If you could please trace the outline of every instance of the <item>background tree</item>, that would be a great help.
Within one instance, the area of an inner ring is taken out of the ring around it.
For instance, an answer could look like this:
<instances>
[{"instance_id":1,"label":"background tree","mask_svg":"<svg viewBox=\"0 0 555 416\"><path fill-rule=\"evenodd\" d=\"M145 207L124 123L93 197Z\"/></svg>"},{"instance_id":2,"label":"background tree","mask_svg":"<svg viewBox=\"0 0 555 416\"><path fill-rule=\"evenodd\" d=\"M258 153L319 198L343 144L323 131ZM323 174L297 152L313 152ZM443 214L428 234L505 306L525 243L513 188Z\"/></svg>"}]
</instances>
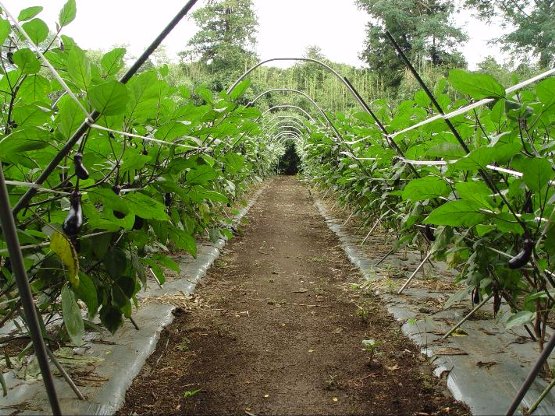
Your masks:
<instances>
[{"instance_id":1,"label":"background tree","mask_svg":"<svg viewBox=\"0 0 555 416\"><path fill-rule=\"evenodd\" d=\"M209 76L212 89L217 90L223 90L238 77L245 69L249 65L257 59L254 49L256 42L257 18L254 12L252 0L215 0L192 13L192 17L199 29L187 44L187 49L180 53L184 65L200 66L200 70Z\"/></svg>"},{"instance_id":2,"label":"background tree","mask_svg":"<svg viewBox=\"0 0 555 416\"><path fill-rule=\"evenodd\" d=\"M488 22L494 17L499 17L505 20L504 26L511 26L515 29L498 40L504 43L503 49L510 51L514 54L528 53L539 59L539 64L543 69L551 66L555 59L555 0L465 0L466 6L477 11L478 17Z\"/></svg>"},{"instance_id":3,"label":"background tree","mask_svg":"<svg viewBox=\"0 0 555 416\"><path fill-rule=\"evenodd\" d=\"M453 67L466 65L462 54L456 50L457 46L468 38L463 31L455 26L452 20L454 5L452 1L438 0L356 0L356 4L371 16L371 20L367 27L367 38L361 58L368 63L370 69L380 73L388 86L397 87L402 79L403 64L396 56L395 51L385 35L385 30L389 31L399 43L404 52L414 61L428 61L434 66L447 65Z\"/></svg>"}]
</instances>

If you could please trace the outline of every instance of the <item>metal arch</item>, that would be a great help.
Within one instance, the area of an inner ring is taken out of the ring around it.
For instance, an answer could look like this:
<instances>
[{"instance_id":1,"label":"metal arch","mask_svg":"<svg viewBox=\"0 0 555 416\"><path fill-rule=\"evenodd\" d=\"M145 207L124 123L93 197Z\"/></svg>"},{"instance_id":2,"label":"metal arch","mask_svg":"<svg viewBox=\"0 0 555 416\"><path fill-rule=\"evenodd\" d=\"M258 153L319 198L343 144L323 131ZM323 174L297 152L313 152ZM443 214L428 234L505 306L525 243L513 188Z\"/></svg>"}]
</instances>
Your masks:
<instances>
[{"instance_id":1,"label":"metal arch","mask_svg":"<svg viewBox=\"0 0 555 416\"><path fill-rule=\"evenodd\" d=\"M272 92L290 92L302 95L304 97L311 102L311 103L320 113L326 120L329 125L334 131L336 135L338 140L344 141L341 134L335 126L329 117L325 112L314 100L314 99L304 92L299 90L286 88L274 88L264 91L257 96L250 102L253 104L265 95Z\"/></svg>"},{"instance_id":2,"label":"metal arch","mask_svg":"<svg viewBox=\"0 0 555 416\"><path fill-rule=\"evenodd\" d=\"M300 136L304 135L303 134L303 132L294 126L281 126L279 131L293 132L298 134Z\"/></svg>"},{"instance_id":3,"label":"metal arch","mask_svg":"<svg viewBox=\"0 0 555 416\"><path fill-rule=\"evenodd\" d=\"M266 119L264 124L267 125L277 124L290 123L296 126L301 129L304 129L309 130L309 127L304 123L296 117L288 116L284 115L286 116L275 117Z\"/></svg>"},{"instance_id":4,"label":"metal arch","mask_svg":"<svg viewBox=\"0 0 555 416\"><path fill-rule=\"evenodd\" d=\"M274 117L270 120L276 121L285 120L289 120L290 122L294 122L303 127L307 128L309 127L305 124L307 120L295 114L282 114L284 115L277 114L273 114Z\"/></svg>"},{"instance_id":5,"label":"metal arch","mask_svg":"<svg viewBox=\"0 0 555 416\"><path fill-rule=\"evenodd\" d=\"M271 107L263 112L259 118L263 117L266 114L276 109L292 109L300 111L308 118L311 122L316 123L316 119L309 114L311 113L309 113L301 107L295 105L289 104L283 104L279 105L276 105Z\"/></svg>"},{"instance_id":6,"label":"metal arch","mask_svg":"<svg viewBox=\"0 0 555 416\"><path fill-rule=\"evenodd\" d=\"M276 141L280 139L282 139L286 137L296 140L298 140L302 137L300 136L290 132L281 132L271 138L272 140Z\"/></svg>"},{"instance_id":7,"label":"metal arch","mask_svg":"<svg viewBox=\"0 0 555 416\"><path fill-rule=\"evenodd\" d=\"M298 58L285 58L281 57L279 58L272 58L265 60L261 61L249 69L244 73L228 88L227 93L230 94L242 80L246 78L249 74L259 67L267 63L275 61L300 61L316 63L327 70L335 76L347 89L359 104L366 110L365 106L361 103L360 99L350 84L346 82L345 78L329 65L319 60L311 58L304 58L306 57Z\"/></svg>"},{"instance_id":8,"label":"metal arch","mask_svg":"<svg viewBox=\"0 0 555 416\"><path fill-rule=\"evenodd\" d=\"M311 131L305 126L300 124L293 119L281 119L283 120L278 120L273 122L273 124L269 124L267 130L270 131L278 127L282 129L289 127L293 128L300 133L302 133L302 129L303 130L307 133ZM289 124L283 124L285 123L291 123Z\"/></svg>"},{"instance_id":9,"label":"metal arch","mask_svg":"<svg viewBox=\"0 0 555 416\"><path fill-rule=\"evenodd\" d=\"M404 157L404 153L388 132L383 123L379 119L362 97L346 77L340 74L328 65L321 61L311 58L272 58L260 62L243 73L228 90L228 94L232 92L241 81L257 68L266 63L274 61L302 61L315 63L323 67L336 76L347 89L366 113L370 115L374 121L374 124L382 131L387 145L392 148L402 157ZM420 176L414 165L408 164L417 177Z\"/></svg>"}]
</instances>

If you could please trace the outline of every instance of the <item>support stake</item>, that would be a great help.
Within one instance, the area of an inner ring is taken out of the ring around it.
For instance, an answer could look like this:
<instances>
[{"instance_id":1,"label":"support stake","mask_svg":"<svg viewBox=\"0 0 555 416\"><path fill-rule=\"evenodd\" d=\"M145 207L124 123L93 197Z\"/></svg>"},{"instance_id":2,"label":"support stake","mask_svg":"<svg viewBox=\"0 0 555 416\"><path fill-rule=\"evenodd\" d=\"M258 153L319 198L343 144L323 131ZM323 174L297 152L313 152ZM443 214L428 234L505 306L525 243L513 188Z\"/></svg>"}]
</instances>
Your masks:
<instances>
[{"instance_id":1,"label":"support stake","mask_svg":"<svg viewBox=\"0 0 555 416\"><path fill-rule=\"evenodd\" d=\"M411 275L397 293L397 294L401 294L414 278L430 257L432 253L430 250Z\"/></svg>"},{"instance_id":2,"label":"support stake","mask_svg":"<svg viewBox=\"0 0 555 416\"><path fill-rule=\"evenodd\" d=\"M493 297L493 294L490 294L489 296L485 298L477 305L460 321L447 332L441 339L443 340L447 338L455 331L465 322L488 301Z\"/></svg>"},{"instance_id":3,"label":"support stake","mask_svg":"<svg viewBox=\"0 0 555 416\"><path fill-rule=\"evenodd\" d=\"M85 400L84 396L79 389L65 369L62 366L59 362L56 357L50 349L46 346L46 350L50 359L55 366L60 372L62 376L73 391L79 400Z\"/></svg>"},{"instance_id":4,"label":"support stake","mask_svg":"<svg viewBox=\"0 0 555 416\"><path fill-rule=\"evenodd\" d=\"M555 335L552 335L548 343L543 350L537 360L513 401L506 414L508 416L512 416L517 409L532 384L541 370L542 367L549 357L551 353L555 347Z\"/></svg>"}]
</instances>

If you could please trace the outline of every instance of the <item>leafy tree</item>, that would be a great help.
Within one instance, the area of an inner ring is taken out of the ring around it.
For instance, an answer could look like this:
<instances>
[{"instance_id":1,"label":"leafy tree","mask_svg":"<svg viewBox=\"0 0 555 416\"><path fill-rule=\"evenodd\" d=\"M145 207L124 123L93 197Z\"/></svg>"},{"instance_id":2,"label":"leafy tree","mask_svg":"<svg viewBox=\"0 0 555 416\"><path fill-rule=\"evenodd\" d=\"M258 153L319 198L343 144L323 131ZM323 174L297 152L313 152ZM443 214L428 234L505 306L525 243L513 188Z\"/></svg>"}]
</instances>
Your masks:
<instances>
[{"instance_id":1,"label":"leafy tree","mask_svg":"<svg viewBox=\"0 0 555 416\"><path fill-rule=\"evenodd\" d=\"M459 28L455 27L451 19L454 8L453 1L437 0L355 0L358 6L370 14L371 20L367 27L367 38L361 58L367 62L371 70L377 71L382 75L389 86L397 87L401 81L403 64L396 55L393 47L388 40L385 34L386 29L390 32L400 45L403 50L413 61L424 60L431 62L435 66L443 65L456 66L464 66L465 62L463 56L455 50L459 43L466 40L467 36Z\"/></svg>"},{"instance_id":2,"label":"leafy tree","mask_svg":"<svg viewBox=\"0 0 555 416\"><path fill-rule=\"evenodd\" d=\"M205 7L197 9L191 16L200 29L187 44L187 49L180 54L184 62L195 63L199 64L210 77L213 90L224 89L239 76L246 66L256 60L254 49L256 42L257 18L253 10L253 0L219 0L208 3Z\"/></svg>"},{"instance_id":3,"label":"leafy tree","mask_svg":"<svg viewBox=\"0 0 555 416\"><path fill-rule=\"evenodd\" d=\"M555 27L552 23L555 19L555 0L536 0L532 1L526 0L466 0L466 6L475 9L481 19L489 21L495 16L505 19L505 26L510 25L514 27L513 31L498 39L506 44L504 49L511 51L515 54L530 53L539 58L540 67L547 68L554 62L555 54Z\"/></svg>"}]
</instances>

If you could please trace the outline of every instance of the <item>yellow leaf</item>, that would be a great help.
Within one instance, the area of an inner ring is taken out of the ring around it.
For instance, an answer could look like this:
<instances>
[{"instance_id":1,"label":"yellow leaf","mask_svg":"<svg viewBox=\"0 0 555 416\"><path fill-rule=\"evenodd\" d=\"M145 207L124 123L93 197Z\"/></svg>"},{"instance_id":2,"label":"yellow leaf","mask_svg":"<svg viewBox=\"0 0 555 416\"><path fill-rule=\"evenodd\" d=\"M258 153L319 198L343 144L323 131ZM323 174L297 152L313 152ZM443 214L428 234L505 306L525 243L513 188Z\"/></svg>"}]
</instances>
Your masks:
<instances>
[{"instance_id":1,"label":"yellow leaf","mask_svg":"<svg viewBox=\"0 0 555 416\"><path fill-rule=\"evenodd\" d=\"M50 247L53 252L57 254L65 268L69 282L70 282L74 288L79 286L79 279L78 274L79 268L77 252L69 239L63 234L57 231L55 231L51 236L50 241L51 239Z\"/></svg>"}]
</instances>

